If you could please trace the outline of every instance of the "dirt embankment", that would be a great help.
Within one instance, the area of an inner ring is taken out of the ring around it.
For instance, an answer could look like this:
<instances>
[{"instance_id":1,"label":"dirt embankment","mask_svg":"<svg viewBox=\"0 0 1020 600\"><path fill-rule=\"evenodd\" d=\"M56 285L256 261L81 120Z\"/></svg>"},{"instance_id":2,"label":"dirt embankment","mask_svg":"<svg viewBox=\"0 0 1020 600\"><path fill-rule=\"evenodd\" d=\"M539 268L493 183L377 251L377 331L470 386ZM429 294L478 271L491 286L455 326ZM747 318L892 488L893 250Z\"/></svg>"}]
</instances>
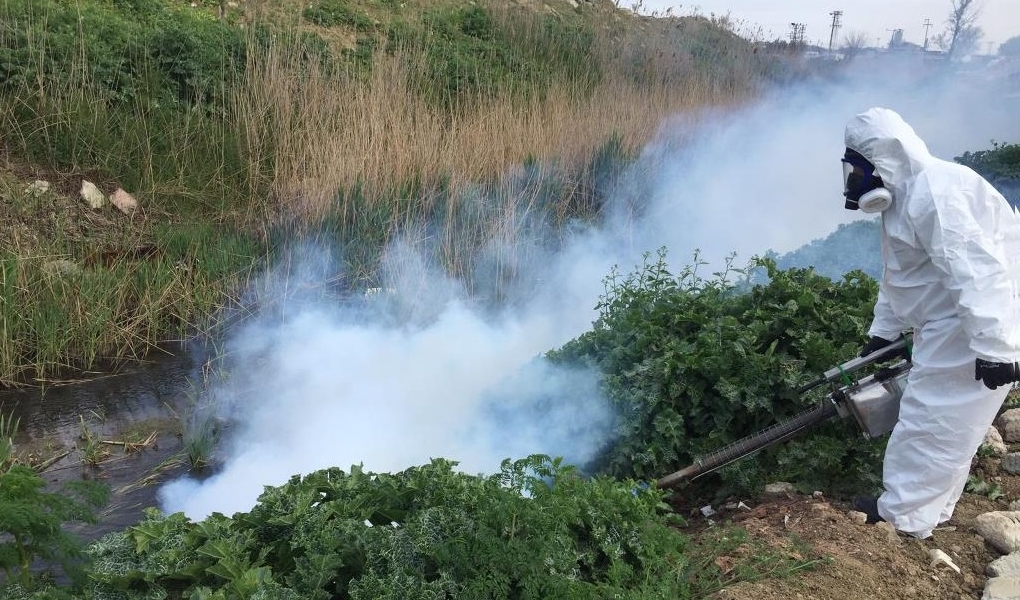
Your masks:
<instances>
[{"instance_id":1,"label":"dirt embankment","mask_svg":"<svg viewBox=\"0 0 1020 600\"><path fill-rule=\"evenodd\" d=\"M988 579L987 566L1002 554L977 533L974 519L987 512L1008 510L1010 503L1020 499L1020 477L1001 470L999 457L979 457L974 460L972 473L991 493L964 493L951 520L936 530L930 539L920 540L896 532L886 524L868 525L856 521L847 502L826 498L824 494L806 495L791 493L744 500L745 508L721 511L710 518L713 523L732 523L746 530L752 537L794 557L817 560L812 566L790 577L733 585L717 593L716 600L922 600L977 600L983 597ZM932 563L933 550L942 550L959 569L959 573L944 563ZM692 528L712 527L710 521L699 514L690 517ZM721 557L717 564L726 565L726 557Z\"/></svg>"}]
</instances>

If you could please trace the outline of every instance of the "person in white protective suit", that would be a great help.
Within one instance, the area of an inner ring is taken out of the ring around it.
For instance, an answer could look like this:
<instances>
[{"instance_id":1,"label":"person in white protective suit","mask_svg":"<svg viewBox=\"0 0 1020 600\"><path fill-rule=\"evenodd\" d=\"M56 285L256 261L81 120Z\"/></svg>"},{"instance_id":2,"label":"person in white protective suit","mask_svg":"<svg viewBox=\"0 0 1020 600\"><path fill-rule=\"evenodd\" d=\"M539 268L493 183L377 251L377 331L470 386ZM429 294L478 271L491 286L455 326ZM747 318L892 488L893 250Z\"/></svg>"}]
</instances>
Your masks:
<instances>
[{"instance_id":1,"label":"person in white protective suit","mask_svg":"<svg viewBox=\"0 0 1020 600\"><path fill-rule=\"evenodd\" d=\"M905 332L912 331L911 367L900 405L899 418L889 438L883 465L884 492L878 497L855 497L853 506L868 515L867 522L887 521L901 532L927 539L937 525L949 520L964 489L973 458L1014 382L1020 380L1020 216L986 180L965 166L933 157L920 137L895 111L874 107L853 117L845 128L844 183L845 208L881 214L884 270L863 356L893 342Z\"/></svg>"}]
</instances>

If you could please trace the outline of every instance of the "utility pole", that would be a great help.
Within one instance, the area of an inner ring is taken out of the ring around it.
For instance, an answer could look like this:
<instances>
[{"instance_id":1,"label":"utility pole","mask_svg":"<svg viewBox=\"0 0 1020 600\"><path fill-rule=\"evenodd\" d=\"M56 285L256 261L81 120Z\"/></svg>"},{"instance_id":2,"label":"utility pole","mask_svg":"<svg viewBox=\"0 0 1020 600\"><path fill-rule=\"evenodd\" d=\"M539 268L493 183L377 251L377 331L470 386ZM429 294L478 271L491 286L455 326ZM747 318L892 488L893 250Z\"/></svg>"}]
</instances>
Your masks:
<instances>
[{"instance_id":1,"label":"utility pole","mask_svg":"<svg viewBox=\"0 0 1020 600\"><path fill-rule=\"evenodd\" d=\"M903 44L903 28L897 28L895 29L889 29L885 30L891 33L890 39L888 43L888 48L891 50L895 49Z\"/></svg>"},{"instance_id":2,"label":"utility pole","mask_svg":"<svg viewBox=\"0 0 1020 600\"><path fill-rule=\"evenodd\" d=\"M837 33L841 25L841 19L843 12L839 10L837 10L830 13L832 20L831 30L828 50L831 58L833 52L833 48Z\"/></svg>"},{"instance_id":3,"label":"utility pole","mask_svg":"<svg viewBox=\"0 0 1020 600\"><path fill-rule=\"evenodd\" d=\"M928 49L929 37L929 31L933 24L930 18L926 18L923 24L925 32L923 47L924 51Z\"/></svg>"}]
</instances>

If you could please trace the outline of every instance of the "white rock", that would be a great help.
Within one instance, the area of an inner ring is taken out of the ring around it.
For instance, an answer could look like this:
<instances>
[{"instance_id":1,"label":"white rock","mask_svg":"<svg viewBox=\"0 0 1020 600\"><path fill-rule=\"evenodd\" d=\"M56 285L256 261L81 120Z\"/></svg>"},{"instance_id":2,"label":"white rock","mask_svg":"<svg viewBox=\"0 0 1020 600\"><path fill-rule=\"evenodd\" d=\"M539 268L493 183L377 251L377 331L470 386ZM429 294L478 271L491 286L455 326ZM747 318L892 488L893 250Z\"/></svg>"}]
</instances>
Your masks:
<instances>
[{"instance_id":1,"label":"white rock","mask_svg":"<svg viewBox=\"0 0 1020 600\"><path fill-rule=\"evenodd\" d=\"M764 488L764 494L774 495L792 494L796 492L796 488L792 483L786 482L777 482L768 484Z\"/></svg>"},{"instance_id":2,"label":"white rock","mask_svg":"<svg viewBox=\"0 0 1020 600\"><path fill-rule=\"evenodd\" d=\"M1000 577L994 577L987 580L981 600L1020 600L1020 577L1014 576L1002 576Z\"/></svg>"},{"instance_id":3,"label":"white rock","mask_svg":"<svg viewBox=\"0 0 1020 600\"><path fill-rule=\"evenodd\" d=\"M847 514L848 518L853 522L857 524L862 525L866 524L867 519L867 515L865 513L853 510L849 510Z\"/></svg>"},{"instance_id":4,"label":"white rock","mask_svg":"<svg viewBox=\"0 0 1020 600\"><path fill-rule=\"evenodd\" d=\"M996 425L1002 437L1005 442L1013 442L1020 441L1020 409L1015 408L1004 411L996 420Z\"/></svg>"},{"instance_id":5,"label":"white rock","mask_svg":"<svg viewBox=\"0 0 1020 600\"><path fill-rule=\"evenodd\" d=\"M90 207L97 210L103 208L106 203L106 197L96 186L87 180L83 180L80 193L82 199L86 201Z\"/></svg>"},{"instance_id":6,"label":"white rock","mask_svg":"<svg viewBox=\"0 0 1020 600\"><path fill-rule=\"evenodd\" d=\"M130 215L138 208L138 204L136 200L132 195L120 188L119 188L111 195L110 200L112 204L125 214Z\"/></svg>"},{"instance_id":7,"label":"white rock","mask_svg":"<svg viewBox=\"0 0 1020 600\"><path fill-rule=\"evenodd\" d=\"M945 552L940 549L931 549L929 555L931 560L930 567L935 568L945 566L951 569L957 573L961 572L960 568L953 561Z\"/></svg>"},{"instance_id":8,"label":"white rock","mask_svg":"<svg viewBox=\"0 0 1020 600\"><path fill-rule=\"evenodd\" d=\"M45 262L42 267L43 272L51 276L63 277L76 275L81 272L81 268L75 263L69 260L61 259Z\"/></svg>"},{"instance_id":9,"label":"white rock","mask_svg":"<svg viewBox=\"0 0 1020 600\"><path fill-rule=\"evenodd\" d=\"M988 431L980 447L986 451L990 451L993 456L1003 456L1009 451L998 429L994 426L990 426Z\"/></svg>"},{"instance_id":10,"label":"white rock","mask_svg":"<svg viewBox=\"0 0 1020 600\"><path fill-rule=\"evenodd\" d=\"M24 193L33 197L38 197L43 195L50 191L51 185L48 181L42 180L37 180L27 186Z\"/></svg>"},{"instance_id":11,"label":"white rock","mask_svg":"<svg viewBox=\"0 0 1020 600\"><path fill-rule=\"evenodd\" d=\"M1014 511L994 511L977 516L975 520L975 529L979 535L995 548L1004 554L1008 554L1020 549L1020 512Z\"/></svg>"},{"instance_id":12,"label":"white rock","mask_svg":"<svg viewBox=\"0 0 1020 600\"><path fill-rule=\"evenodd\" d=\"M1020 553L1012 553L1000 557L991 562L986 569L987 575L991 577L1008 576L1020 576Z\"/></svg>"}]
</instances>

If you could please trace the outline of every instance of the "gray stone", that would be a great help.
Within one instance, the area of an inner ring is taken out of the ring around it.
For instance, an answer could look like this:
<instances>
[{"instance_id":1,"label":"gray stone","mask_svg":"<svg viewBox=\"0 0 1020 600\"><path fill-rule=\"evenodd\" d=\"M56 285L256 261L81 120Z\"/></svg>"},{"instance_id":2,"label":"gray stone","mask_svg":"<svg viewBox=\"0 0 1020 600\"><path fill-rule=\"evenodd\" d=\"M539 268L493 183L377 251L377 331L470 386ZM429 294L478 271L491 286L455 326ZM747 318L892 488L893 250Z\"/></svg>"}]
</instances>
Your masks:
<instances>
[{"instance_id":1,"label":"gray stone","mask_svg":"<svg viewBox=\"0 0 1020 600\"><path fill-rule=\"evenodd\" d=\"M1012 576L1020 576L1020 553L1012 553L1000 557L990 563L986 569L986 573L989 577Z\"/></svg>"},{"instance_id":2,"label":"gray stone","mask_svg":"<svg viewBox=\"0 0 1020 600\"><path fill-rule=\"evenodd\" d=\"M1015 408L1004 411L996 420L996 425L1004 441L1008 443L1020 441L1020 409Z\"/></svg>"},{"instance_id":3,"label":"gray stone","mask_svg":"<svg viewBox=\"0 0 1020 600\"><path fill-rule=\"evenodd\" d=\"M994 577L987 580L981 600L1020 600L1020 577L1014 576L1002 576L1000 577Z\"/></svg>"},{"instance_id":4,"label":"gray stone","mask_svg":"<svg viewBox=\"0 0 1020 600\"><path fill-rule=\"evenodd\" d=\"M1004 554L1008 554L1020 549L1020 512L1014 511L994 511L977 516L975 520L975 529L979 535L995 548Z\"/></svg>"},{"instance_id":5,"label":"gray stone","mask_svg":"<svg viewBox=\"0 0 1020 600\"><path fill-rule=\"evenodd\" d=\"M1016 474L1020 473L1020 452L1014 452L1005 455L1002 459L1001 464L1002 469L1011 474Z\"/></svg>"}]
</instances>

